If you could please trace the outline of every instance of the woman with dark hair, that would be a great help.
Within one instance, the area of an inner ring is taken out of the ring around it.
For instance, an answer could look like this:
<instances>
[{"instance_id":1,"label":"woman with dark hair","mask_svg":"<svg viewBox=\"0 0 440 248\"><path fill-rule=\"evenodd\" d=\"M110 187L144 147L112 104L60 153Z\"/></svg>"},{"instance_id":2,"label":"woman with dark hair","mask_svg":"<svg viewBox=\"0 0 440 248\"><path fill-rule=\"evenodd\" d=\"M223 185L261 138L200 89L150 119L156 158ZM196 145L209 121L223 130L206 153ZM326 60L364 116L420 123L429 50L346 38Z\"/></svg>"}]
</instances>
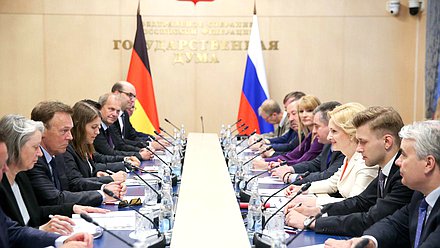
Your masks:
<instances>
[{"instance_id":1,"label":"woman with dark hair","mask_svg":"<svg viewBox=\"0 0 440 248\"><path fill-rule=\"evenodd\" d=\"M66 172L70 183L75 183L75 180L82 177L103 183L103 184L115 181L120 182L125 182L127 175L127 173L123 171L119 171L111 175L109 175L104 171L109 169L106 164L95 163L93 159L94 149L93 142L99 132L101 121L100 112L88 101L78 101L73 107L73 116L72 114L73 124L72 133L73 139L70 143L64 156L66 167ZM119 162L120 165L123 162Z\"/></svg>"},{"instance_id":2,"label":"woman with dark hair","mask_svg":"<svg viewBox=\"0 0 440 248\"><path fill-rule=\"evenodd\" d=\"M16 221L21 225L26 226L39 227L39 229L51 232L55 232L66 235L74 231L70 225L74 223L67 216L71 216L72 213L93 212L107 212L106 210L72 204L68 204L49 206L39 206L39 205L28 177L24 172L33 168L39 156L42 156L40 145L44 128L43 123L30 120L22 116L14 115L6 115L0 121L0 130L1 136L6 137L6 144L8 152L8 158L7 163L8 169L2 179L0 187L0 204L5 213L12 219ZM55 215L52 219L48 219L50 214Z\"/></svg>"}]
</instances>

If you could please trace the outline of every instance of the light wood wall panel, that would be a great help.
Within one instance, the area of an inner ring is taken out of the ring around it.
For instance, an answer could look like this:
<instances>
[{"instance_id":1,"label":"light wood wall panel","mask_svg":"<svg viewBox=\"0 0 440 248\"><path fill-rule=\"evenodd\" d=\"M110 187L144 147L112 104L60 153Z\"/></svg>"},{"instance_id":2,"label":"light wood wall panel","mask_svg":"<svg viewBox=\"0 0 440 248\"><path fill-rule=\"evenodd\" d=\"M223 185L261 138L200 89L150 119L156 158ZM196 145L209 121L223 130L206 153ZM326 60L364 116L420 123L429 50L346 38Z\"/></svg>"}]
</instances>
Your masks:
<instances>
[{"instance_id":1,"label":"light wood wall panel","mask_svg":"<svg viewBox=\"0 0 440 248\"><path fill-rule=\"evenodd\" d=\"M285 94L293 90L300 90L318 96L322 101L337 100L342 102L357 101L366 105L383 105L396 107L406 122L423 119L424 107L425 11L416 17L408 15L407 1L402 1L401 13L396 18L385 11L385 0L312 0L308 1L292 0L257 0L261 39L266 43L272 40L278 41L279 50L263 52L271 97L281 102ZM41 100L57 99L70 104L84 98L96 99L108 90L114 82L126 78L131 50L113 50L113 40L133 40L135 32L137 0L0 0L0 114L17 113L28 116L33 106ZM201 131L200 116L205 119L205 131L214 132L218 131L222 123L233 123L237 115L246 59L246 50L232 51L215 51L220 63L174 63L174 52L156 50L152 48L149 53L157 104L162 126L171 131L171 127L161 120L168 118L176 123L184 123L189 131ZM143 20L147 21L252 22L253 0L216 0L212 2L199 2L195 7L193 3L173 0L141 0ZM148 40L230 40L248 41L248 35L213 36L197 35L147 35Z\"/></svg>"}]
</instances>

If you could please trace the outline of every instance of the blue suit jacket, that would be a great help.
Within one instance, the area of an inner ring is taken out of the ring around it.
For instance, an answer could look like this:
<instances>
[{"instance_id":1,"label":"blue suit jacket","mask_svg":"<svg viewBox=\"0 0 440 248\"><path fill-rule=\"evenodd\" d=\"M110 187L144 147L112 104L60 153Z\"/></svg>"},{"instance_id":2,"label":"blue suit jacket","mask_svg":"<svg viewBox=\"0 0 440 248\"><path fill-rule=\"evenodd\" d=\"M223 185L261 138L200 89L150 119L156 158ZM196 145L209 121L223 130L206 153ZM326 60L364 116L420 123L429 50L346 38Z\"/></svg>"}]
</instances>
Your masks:
<instances>
[{"instance_id":1,"label":"blue suit jacket","mask_svg":"<svg viewBox=\"0 0 440 248\"><path fill-rule=\"evenodd\" d=\"M36 229L28 227L24 227L20 226L17 222L13 221L8 217L4 213L0 208L0 247L5 248L11 247L24 248L28 247L37 248L42 247L53 246L56 239L61 235L46 232Z\"/></svg>"},{"instance_id":2,"label":"blue suit jacket","mask_svg":"<svg viewBox=\"0 0 440 248\"><path fill-rule=\"evenodd\" d=\"M392 247L414 247L415 236L418 219L418 208L423 197L423 195L419 192L415 192L410 203L386 218L378 222L365 231L363 235L370 235L376 238L381 248ZM440 241L440 200L437 200L426 222L421 235L419 248L435 247L439 247Z\"/></svg>"}]
</instances>

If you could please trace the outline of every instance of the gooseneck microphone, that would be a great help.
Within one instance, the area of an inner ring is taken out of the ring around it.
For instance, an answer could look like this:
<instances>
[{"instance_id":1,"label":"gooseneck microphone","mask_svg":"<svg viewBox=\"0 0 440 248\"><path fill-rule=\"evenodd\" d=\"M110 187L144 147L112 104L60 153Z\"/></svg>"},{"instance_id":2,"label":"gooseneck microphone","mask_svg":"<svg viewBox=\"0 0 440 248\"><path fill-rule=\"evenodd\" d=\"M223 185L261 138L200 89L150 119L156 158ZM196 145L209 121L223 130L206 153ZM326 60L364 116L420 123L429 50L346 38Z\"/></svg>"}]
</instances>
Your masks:
<instances>
[{"instance_id":1,"label":"gooseneck microphone","mask_svg":"<svg viewBox=\"0 0 440 248\"><path fill-rule=\"evenodd\" d=\"M161 201L161 194L155 189L135 171L133 170L132 172L145 184L157 195L157 203L160 203ZM131 165L128 163L124 162L124 166L128 169L130 170L131 169Z\"/></svg>"},{"instance_id":2,"label":"gooseneck microphone","mask_svg":"<svg viewBox=\"0 0 440 248\"><path fill-rule=\"evenodd\" d=\"M235 125L242 121L241 117L240 119L239 119L235 122L230 125L231 126Z\"/></svg>"},{"instance_id":3,"label":"gooseneck microphone","mask_svg":"<svg viewBox=\"0 0 440 248\"><path fill-rule=\"evenodd\" d=\"M271 148L272 150L272 146L267 146L263 151L259 152L253 157L244 163L242 164L245 165L253 160L257 157L264 153L265 152L270 150Z\"/></svg>"},{"instance_id":4,"label":"gooseneck microphone","mask_svg":"<svg viewBox=\"0 0 440 248\"><path fill-rule=\"evenodd\" d=\"M243 190L247 190L247 187L248 183L257 177L258 177L271 170L275 169L284 165L288 162L286 161L281 161L279 165L275 166L274 167L263 171L253 176L246 181L244 186L243 189Z\"/></svg>"},{"instance_id":5,"label":"gooseneck microphone","mask_svg":"<svg viewBox=\"0 0 440 248\"><path fill-rule=\"evenodd\" d=\"M247 124L243 123L231 131L231 134L238 130L240 128L241 128Z\"/></svg>"},{"instance_id":6,"label":"gooseneck microphone","mask_svg":"<svg viewBox=\"0 0 440 248\"><path fill-rule=\"evenodd\" d=\"M243 139L236 145L239 146L246 140L248 140L248 138L256 133L256 130L254 130L251 134L247 135L244 135L247 137Z\"/></svg>"},{"instance_id":7,"label":"gooseneck microphone","mask_svg":"<svg viewBox=\"0 0 440 248\"><path fill-rule=\"evenodd\" d=\"M152 140L155 141L157 141L157 143L172 155L174 155L174 153L172 152L165 146L160 142L158 141L157 140L154 136L152 136ZM155 130L154 129L155 134L160 135L158 136L162 136Z\"/></svg>"},{"instance_id":8,"label":"gooseneck microphone","mask_svg":"<svg viewBox=\"0 0 440 248\"><path fill-rule=\"evenodd\" d=\"M310 173L309 171L306 172L298 176L299 179L300 177L302 178L298 180L298 179L293 182L289 183L277 191L275 192L267 198L263 204L263 208L265 205L269 200L270 199L280 192L285 189L291 185L295 184L295 183L303 178L304 178L311 174Z\"/></svg>"},{"instance_id":9,"label":"gooseneck microphone","mask_svg":"<svg viewBox=\"0 0 440 248\"><path fill-rule=\"evenodd\" d=\"M290 199L282 206L275 211L265 222L262 228L262 230L264 230L267 224L271 219L272 218L281 210L297 197L297 196L301 194L305 191L311 186L311 182L309 182L307 183L301 187L301 189Z\"/></svg>"},{"instance_id":10,"label":"gooseneck microphone","mask_svg":"<svg viewBox=\"0 0 440 248\"><path fill-rule=\"evenodd\" d=\"M136 166L128 162L124 161L124 164L126 163L127 164L131 167L131 169L135 170L139 170L140 171L148 174L159 179L160 180L162 180L162 178L161 178L157 175L151 172L141 168L141 167ZM125 167L127 168L128 167L124 165ZM129 169L131 172L130 168Z\"/></svg>"},{"instance_id":11,"label":"gooseneck microphone","mask_svg":"<svg viewBox=\"0 0 440 248\"><path fill-rule=\"evenodd\" d=\"M235 139L241 135L240 133L244 132L245 131L250 127L248 126L245 127L234 136L233 139Z\"/></svg>"},{"instance_id":12,"label":"gooseneck microphone","mask_svg":"<svg viewBox=\"0 0 440 248\"><path fill-rule=\"evenodd\" d=\"M80 216L80 217L86 221L95 225L103 229L103 230L119 240L124 243L128 246L130 247L134 247L133 245L129 243L125 240L121 238L117 235L111 231L100 225L95 221L89 215L85 213L81 213Z\"/></svg>"},{"instance_id":13,"label":"gooseneck microphone","mask_svg":"<svg viewBox=\"0 0 440 248\"><path fill-rule=\"evenodd\" d=\"M173 171L170 165L164 161L164 160L148 147L144 147L149 151L156 157L166 166L170 169L170 173L171 172ZM172 174L172 186L176 186L177 184L177 176L174 174Z\"/></svg>"},{"instance_id":14,"label":"gooseneck microphone","mask_svg":"<svg viewBox=\"0 0 440 248\"><path fill-rule=\"evenodd\" d=\"M177 139L175 138L165 130L161 127L159 127L159 130L163 132L173 139L174 141ZM156 131L154 133L158 135L162 138L166 140L171 143L170 141L165 138Z\"/></svg>"},{"instance_id":15,"label":"gooseneck microphone","mask_svg":"<svg viewBox=\"0 0 440 248\"><path fill-rule=\"evenodd\" d=\"M203 116L200 116L202 131L202 133L206 132L204 130L204 121Z\"/></svg>"},{"instance_id":16,"label":"gooseneck microphone","mask_svg":"<svg viewBox=\"0 0 440 248\"><path fill-rule=\"evenodd\" d=\"M135 208L130 205L127 206L148 220L152 224L154 228L157 232L159 235L157 236L160 236L161 233L160 232L157 225L148 217ZM120 197L116 196L113 192L105 188L103 190L105 194L109 195L110 196L118 201L123 201Z\"/></svg>"},{"instance_id":17,"label":"gooseneck microphone","mask_svg":"<svg viewBox=\"0 0 440 248\"><path fill-rule=\"evenodd\" d=\"M256 144L257 143L261 142L262 140L261 136L260 138L255 141L243 149L236 154L238 155L250 147Z\"/></svg>"},{"instance_id":18,"label":"gooseneck microphone","mask_svg":"<svg viewBox=\"0 0 440 248\"><path fill-rule=\"evenodd\" d=\"M166 118L163 119L167 122L167 123L171 125L175 128L180 131L180 128L179 128L171 122Z\"/></svg>"},{"instance_id":19,"label":"gooseneck microphone","mask_svg":"<svg viewBox=\"0 0 440 248\"><path fill-rule=\"evenodd\" d=\"M142 213L138 210L130 205L128 205L129 208L133 210L140 215L146 219L151 223L156 231L157 231L159 239L161 237L163 237L164 241L162 242L165 242L165 238L164 238L162 233L159 230L158 225L147 216ZM103 190L105 194L109 195L110 196L119 201L122 201L122 199L117 196L111 191L107 189L104 188ZM165 247L165 246L166 245L162 246Z\"/></svg>"}]
</instances>

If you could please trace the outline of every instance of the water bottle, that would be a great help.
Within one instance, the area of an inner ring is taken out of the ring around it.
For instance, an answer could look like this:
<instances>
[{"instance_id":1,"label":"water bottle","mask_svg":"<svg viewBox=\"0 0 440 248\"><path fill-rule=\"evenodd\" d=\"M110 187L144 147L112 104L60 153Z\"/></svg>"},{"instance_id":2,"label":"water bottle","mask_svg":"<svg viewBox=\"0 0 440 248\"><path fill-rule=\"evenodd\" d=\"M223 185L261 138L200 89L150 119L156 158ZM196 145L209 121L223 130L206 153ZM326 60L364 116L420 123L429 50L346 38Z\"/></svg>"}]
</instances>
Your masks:
<instances>
[{"instance_id":1,"label":"water bottle","mask_svg":"<svg viewBox=\"0 0 440 248\"><path fill-rule=\"evenodd\" d=\"M181 134L181 139L184 140L186 139L185 133L186 135L185 129L183 124L181 124L180 132Z\"/></svg>"},{"instance_id":2,"label":"water bottle","mask_svg":"<svg viewBox=\"0 0 440 248\"><path fill-rule=\"evenodd\" d=\"M180 154L179 147L175 146L173 149L173 154L171 160L171 166L173 171L172 172L180 178L181 176L181 171L182 167Z\"/></svg>"},{"instance_id":3,"label":"water bottle","mask_svg":"<svg viewBox=\"0 0 440 248\"><path fill-rule=\"evenodd\" d=\"M159 169L159 171L158 176L162 178L162 184L167 184L171 185L172 184L172 180L171 171L168 165L164 164L162 164Z\"/></svg>"},{"instance_id":4,"label":"water bottle","mask_svg":"<svg viewBox=\"0 0 440 248\"><path fill-rule=\"evenodd\" d=\"M271 248L287 248L285 236L283 231L282 233L277 233L273 236L272 237Z\"/></svg>"},{"instance_id":5,"label":"water bottle","mask_svg":"<svg viewBox=\"0 0 440 248\"><path fill-rule=\"evenodd\" d=\"M220 143L223 144L223 140L225 139L226 131L225 126L226 125L222 124L220 132Z\"/></svg>"},{"instance_id":6,"label":"water bottle","mask_svg":"<svg viewBox=\"0 0 440 248\"><path fill-rule=\"evenodd\" d=\"M261 232L262 230L262 213L261 204L262 206L261 198L258 192L258 182L252 184L251 192L251 196L249 201L248 210L247 220L248 220L247 230L249 238L252 239L254 235L255 232Z\"/></svg>"},{"instance_id":7,"label":"water bottle","mask_svg":"<svg viewBox=\"0 0 440 248\"><path fill-rule=\"evenodd\" d=\"M243 166L241 161L239 161L237 165L237 169L233 180L235 193L237 198L240 198L240 190L242 186L243 188L244 183L243 170Z\"/></svg>"},{"instance_id":8,"label":"water bottle","mask_svg":"<svg viewBox=\"0 0 440 248\"><path fill-rule=\"evenodd\" d=\"M136 239L142 241L146 239L149 235L150 231L153 227L151 222L149 221L144 217L138 213L136 213L135 216L135 233ZM139 210L139 212L148 217L153 220L153 208L150 206L143 205Z\"/></svg>"},{"instance_id":9,"label":"water bottle","mask_svg":"<svg viewBox=\"0 0 440 248\"><path fill-rule=\"evenodd\" d=\"M173 227L174 222L173 201L172 197L170 193L170 185L166 184L164 186L163 184L162 195L162 199L160 208L159 221L159 226L160 232L164 233L167 243L167 244L170 243L171 238L171 234Z\"/></svg>"}]
</instances>

